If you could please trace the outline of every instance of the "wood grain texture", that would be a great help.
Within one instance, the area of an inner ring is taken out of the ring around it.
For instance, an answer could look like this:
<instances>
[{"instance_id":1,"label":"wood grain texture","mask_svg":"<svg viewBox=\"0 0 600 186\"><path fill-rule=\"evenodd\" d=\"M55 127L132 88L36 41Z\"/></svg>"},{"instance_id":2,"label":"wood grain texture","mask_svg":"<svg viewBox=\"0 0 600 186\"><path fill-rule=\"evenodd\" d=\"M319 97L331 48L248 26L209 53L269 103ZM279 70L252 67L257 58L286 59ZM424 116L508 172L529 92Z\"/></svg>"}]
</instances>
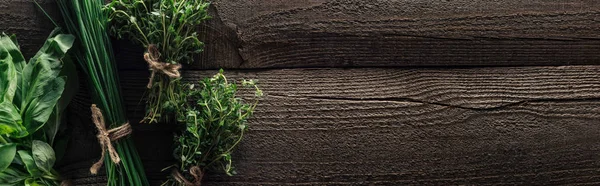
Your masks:
<instances>
[{"instance_id":1,"label":"wood grain texture","mask_svg":"<svg viewBox=\"0 0 600 186\"><path fill-rule=\"evenodd\" d=\"M415 184L450 185L461 184L504 184L533 185L578 184L594 185L600 183L600 70L600 66L571 66L566 67L465 68L461 69L305 69L230 71L225 73L231 79L249 78L257 79L266 94L250 124L250 130L234 157L239 173L234 178L212 173L206 177L206 185L392 185ZM124 71L121 76L130 119L135 122L143 113L143 101L140 105L147 74L143 71ZM192 82L211 75L217 71L188 71L185 80ZM242 91L241 96L251 97L250 92Z\"/></svg>"},{"instance_id":2,"label":"wood grain texture","mask_svg":"<svg viewBox=\"0 0 600 186\"><path fill-rule=\"evenodd\" d=\"M0 3L0 33L12 34L16 34L19 43L24 56L28 59L34 55L44 43L49 34L55 27L51 22L34 3L32 0L2 0ZM53 0L36 0L48 13L52 18L59 22L62 20L55 1Z\"/></svg>"},{"instance_id":3,"label":"wood grain texture","mask_svg":"<svg viewBox=\"0 0 600 186\"><path fill-rule=\"evenodd\" d=\"M600 64L600 56L596 54L600 49L600 4L592 0L570 0L558 2L539 0L517 1L473 1L469 0L447 1L411 1L407 0L391 1L333 0L253 0L249 1L215 0L209 14L215 18L198 28L207 50L196 57L197 63L184 67L188 69L245 68L346 67L369 67L464 66L572 65ZM54 26L31 1L19 0L5 0L0 2L0 26L0 31L18 34L25 56L33 56ZM122 65L123 69L147 69L142 57L143 50L131 45L132 50L124 49L125 54L138 62ZM39 1L54 19L61 19L54 1Z\"/></svg>"},{"instance_id":4,"label":"wood grain texture","mask_svg":"<svg viewBox=\"0 0 600 186\"><path fill-rule=\"evenodd\" d=\"M207 51L196 58L200 62L185 69L242 68L249 70L227 71L229 79L256 78L266 94L250 124L250 130L233 158L239 174L233 177L212 173L206 176L206 185L459 185L465 184L548 185L566 184L600 185L600 66L514 67L484 68L416 68L314 69L301 67L382 67L461 66L575 65L600 64L600 34L600 4L592 0L571 0L556 2L538 0L516 1L470 1L466 0L438 1L288 0L215 0L211 13L215 18L199 29L206 33L202 36L207 45ZM87 172L90 164L100 156L93 126L89 121L89 96L84 87L71 106L70 128L73 135L67 156L59 166L64 176L75 181L76 185L104 185L104 176L90 176ZM53 27L29 0L5 0L0 3L0 30L18 34L25 56L32 56ZM157 186L167 173L159 171L171 163L172 126L134 124L133 135L150 179ZM141 57L143 49L132 47L116 47L130 123L139 121L144 112L143 96L148 75ZM192 82L211 75L217 71L186 71L184 80ZM53 1L40 1L52 15L58 15ZM240 94L245 97L252 97L245 89ZM118 41L117 45L127 46L126 42ZM295 69L274 69L282 67Z\"/></svg>"},{"instance_id":5,"label":"wood grain texture","mask_svg":"<svg viewBox=\"0 0 600 186\"><path fill-rule=\"evenodd\" d=\"M218 9L215 19L224 22L217 29L209 30L208 48L212 47L211 41L232 42L227 44L218 43L216 47L228 46L226 50L216 50L216 58L200 58L198 64L187 69L218 68L249 68L318 67L451 66L504 66L539 65L600 64L600 56L596 54L600 49L600 4L593 0L582 0L550 1L540 0L512 1L508 0L488 1L457 0L449 1L422 1L402 0L394 1L334 0L216 0L212 3ZM237 46L240 59L229 50ZM224 25L231 29L222 29Z\"/></svg>"}]
</instances>

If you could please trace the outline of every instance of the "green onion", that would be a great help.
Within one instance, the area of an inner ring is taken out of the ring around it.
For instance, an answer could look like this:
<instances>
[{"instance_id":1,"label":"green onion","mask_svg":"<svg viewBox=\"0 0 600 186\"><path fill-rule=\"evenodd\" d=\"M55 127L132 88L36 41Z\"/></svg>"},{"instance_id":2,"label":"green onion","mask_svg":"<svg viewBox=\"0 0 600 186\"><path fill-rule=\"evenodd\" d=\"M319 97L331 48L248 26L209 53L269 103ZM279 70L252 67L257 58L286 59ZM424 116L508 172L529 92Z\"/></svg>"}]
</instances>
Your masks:
<instances>
[{"instance_id":1,"label":"green onion","mask_svg":"<svg viewBox=\"0 0 600 186\"><path fill-rule=\"evenodd\" d=\"M107 27L108 19L102 10L104 0L57 0L58 4L66 25L68 32L76 36L80 45L76 49L74 56L87 76L91 87L92 100L103 112L106 122L111 124L110 128L114 128L127 122L119 81L116 65L110 40L107 34ZM124 138L113 143L121 159L121 163L116 165L108 158L105 159L105 165L108 183L109 186L116 185L146 186L149 184L146 178L144 170L131 138Z\"/></svg>"}]
</instances>

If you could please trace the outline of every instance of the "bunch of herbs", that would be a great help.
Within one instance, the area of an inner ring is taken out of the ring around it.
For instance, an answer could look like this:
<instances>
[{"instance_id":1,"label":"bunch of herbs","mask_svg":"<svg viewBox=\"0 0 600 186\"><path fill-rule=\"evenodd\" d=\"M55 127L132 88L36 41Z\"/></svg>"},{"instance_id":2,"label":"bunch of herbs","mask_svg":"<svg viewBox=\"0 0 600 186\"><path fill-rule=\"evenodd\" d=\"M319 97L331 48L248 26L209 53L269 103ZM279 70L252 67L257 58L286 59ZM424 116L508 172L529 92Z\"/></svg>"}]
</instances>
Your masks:
<instances>
[{"instance_id":1,"label":"bunch of herbs","mask_svg":"<svg viewBox=\"0 0 600 186\"><path fill-rule=\"evenodd\" d=\"M184 1L164 0L114 0L105 7L105 11L109 14L110 28L111 33L119 38L127 38L137 44L147 48L151 46L156 46L160 54L159 58L161 62L173 64L190 64L193 60L193 55L199 53L203 50L203 43L198 39L197 26L209 18L208 13L208 8L210 4L205 0L188 0ZM142 122L150 123L165 122L174 122L176 118L168 117L174 113L180 112L176 105L175 91L176 87L171 84L172 79L166 75L158 74L151 82L147 100L146 115Z\"/></svg>"},{"instance_id":2,"label":"bunch of herbs","mask_svg":"<svg viewBox=\"0 0 600 186\"><path fill-rule=\"evenodd\" d=\"M74 94L77 84L77 76L73 64L67 60L63 61L65 54L72 46L74 39L73 35L57 34L59 30L54 30L37 54L27 62L19 50L18 44L14 36L0 35L0 185L39 185L56 186L60 185L60 177L58 173L53 167L56 161L56 153L52 147L55 143L55 138L60 126L63 112Z\"/></svg>"},{"instance_id":3,"label":"bunch of herbs","mask_svg":"<svg viewBox=\"0 0 600 186\"><path fill-rule=\"evenodd\" d=\"M188 180L197 179L190 174L192 167L199 167L203 175L207 170L221 171L229 175L235 174L232 164L232 159L231 154L235 148L241 141L245 132L248 128L246 124L249 117L251 117L258 103L259 99L262 95L262 91L258 88L255 81L242 81L242 86L254 88L256 97L253 104L246 104L241 98L237 96L238 86L228 82L222 70L211 78L206 78L199 82L199 86L190 85L180 86L179 102L182 106L182 112L178 113L177 117L183 128L181 133L175 136L175 141L176 147L174 151L175 158L180 162L175 166L183 175ZM184 185L175 178L172 177L164 185Z\"/></svg>"},{"instance_id":4,"label":"bunch of herbs","mask_svg":"<svg viewBox=\"0 0 600 186\"><path fill-rule=\"evenodd\" d=\"M107 29L108 18L102 10L104 4L104 0L87 0L83 1L75 0L58 0L58 4L67 28L68 32L79 38L74 56L84 72L91 87L92 101L102 110L106 121L110 126L111 129L127 123L124 106L121 93L118 74L112 48ZM120 164L116 164L107 157L104 164L106 166L108 186L121 185L145 186L150 184L146 178L143 166L133 142L131 138L127 137L113 142L117 152L121 160Z\"/></svg>"}]
</instances>

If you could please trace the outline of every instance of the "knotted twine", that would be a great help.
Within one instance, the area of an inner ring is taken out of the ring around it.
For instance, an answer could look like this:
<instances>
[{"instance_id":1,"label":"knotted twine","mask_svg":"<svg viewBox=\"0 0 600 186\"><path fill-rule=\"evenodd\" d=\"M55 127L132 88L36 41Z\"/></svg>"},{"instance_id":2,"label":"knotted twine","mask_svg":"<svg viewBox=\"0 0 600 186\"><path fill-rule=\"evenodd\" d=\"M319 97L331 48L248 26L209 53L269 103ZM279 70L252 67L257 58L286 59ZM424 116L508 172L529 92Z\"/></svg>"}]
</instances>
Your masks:
<instances>
[{"instance_id":1,"label":"knotted twine","mask_svg":"<svg viewBox=\"0 0 600 186\"><path fill-rule=\"evenodd\" d=\"M131 134L132 130L130 124L126 123L116 128L108 130L106 128L104 118L102 113L100 109L93 103L91 107L92 113L92 119L97 128L98 132L97 138L99 142L102 149L101 157L90 169L91 174L97 174L98 170L102 167L106 152L108 151L110 157L113 163L117 164L121 161L118 154L110 141L115 141L128 135Z\"/></svg>"},{"instance_id":2,"label":"knotted twine","mask_svg":"<svg viewBox=\"0 0 600 186\"><path fill-rule=\"evenodd\" d=\"M194 166L190 168L190 175L192 175L194 177L193 182L190 181L185 178L177 169L173 169L172 174L172 175L176 181L185 185L186 186L200 186L203 176L202 170L197 166Z\"/></svg>"},{"instance_id":3,"label":"knotted twine","mask_svg":"<svg viewBox=\"0 0 600 186\"><path fill-rule=\"evenodd\" d=\"M149 82L147 86L148 89L152 87L154 77L155 77L156 72L160 72L170 77L171 78L176 78L180 77L180 73L179 70L182 66L179 64L173 64L161 62L159 61L160 55L156 46L156 45L152 44L148 46L148 50L144 54L144 58L145 60L148 64L151 71L151 74Z\"/></svg>"}]
</instances>

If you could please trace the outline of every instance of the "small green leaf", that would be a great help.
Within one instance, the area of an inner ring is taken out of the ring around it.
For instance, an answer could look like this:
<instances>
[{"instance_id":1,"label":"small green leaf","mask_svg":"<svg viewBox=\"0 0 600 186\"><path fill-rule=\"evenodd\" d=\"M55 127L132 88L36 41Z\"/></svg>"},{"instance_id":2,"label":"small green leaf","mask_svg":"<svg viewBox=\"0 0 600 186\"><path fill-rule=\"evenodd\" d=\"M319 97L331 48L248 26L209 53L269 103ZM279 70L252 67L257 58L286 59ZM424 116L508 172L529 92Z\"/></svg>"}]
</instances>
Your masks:
<instances>
[{"instance_id":1,"label":"small green leaf","mask_svg":"<svg viewBox=\"0 0 600 186\"><path fill-rule=\"evenodd\" d=\"M0 144L0 172L2 172L9 167L11 163L15 157L16 153L16 144L10 143L8 144Z\"/></svg>"},{"instance_id":2,"label":"small green leaf","mask_svg":"<svg viewBox=\"0 0 600 186\"><path fill-rule=\"evenodd\" d=\"M41 170L47 173L51 174L56 159L55 157L55 153L51 146L45 142L37 140L33 140L32 145L32 149L33 159L35 163L36 166Z\"/></svg>"},{"instance_id":3,"label":"small green leaf","mask_svg":"<svg viewBox=\"0 0 600 186\"><path fill-rule=\"evenodd\" d=\"M31 176L36 177L38 177L42 175L42 173L37 167L33 158L29 152L24 150L20 150L17 152L19 155L19 156L25 165L27 170Z\"/></svg>"}]
</instances>

